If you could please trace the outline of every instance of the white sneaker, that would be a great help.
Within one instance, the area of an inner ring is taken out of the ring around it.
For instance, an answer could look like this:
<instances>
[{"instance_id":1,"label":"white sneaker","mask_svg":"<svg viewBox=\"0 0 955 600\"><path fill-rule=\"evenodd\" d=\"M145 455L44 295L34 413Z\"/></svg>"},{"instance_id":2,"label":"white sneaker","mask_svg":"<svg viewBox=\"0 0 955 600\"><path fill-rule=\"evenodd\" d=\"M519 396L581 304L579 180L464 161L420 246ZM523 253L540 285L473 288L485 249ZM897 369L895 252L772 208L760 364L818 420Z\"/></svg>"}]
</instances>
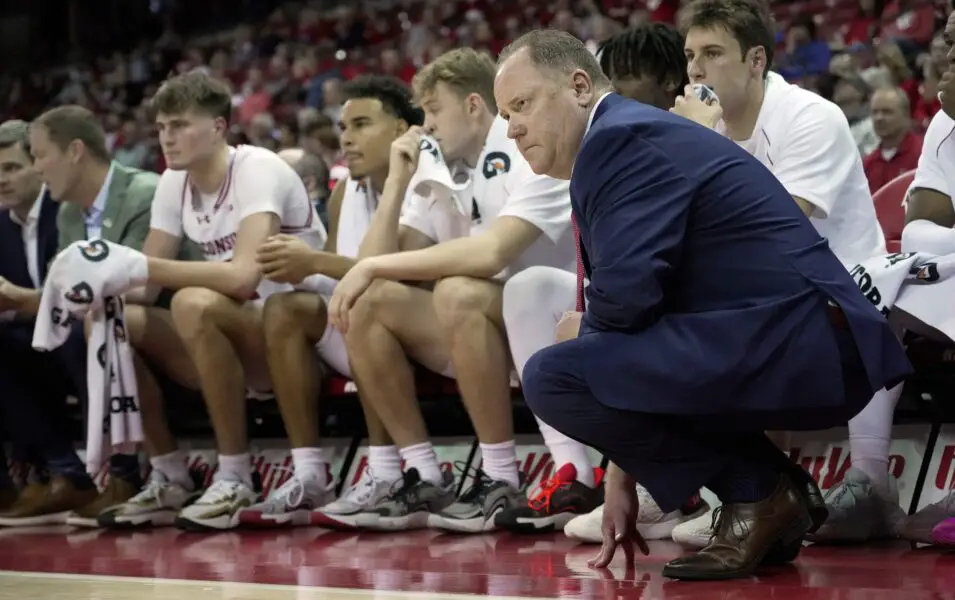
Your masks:
<instances>
[{"instance_id":1,"label":"white sneaker","mask_svg":"<svg viewBox=\"0 0 955 600\"><path fill-rule=\"evenodd\" d=\"M182 509L199 497L200 493L191 486L188 488L181 483L171 481L159 470L153 469L146 485L141 491L126 502L106 509L97 518L98 526L106 528L162 527L173 525L177 515Z\"/></svg>"},{"instance_id":2,"label":"white sneaker","mask_svg":"<svg viewBox=\"0 0 955 600\"><path fill-rule=\"evenodd\" d=\"M663 512L646 489L638 484L636 488L639 502L639 510L637 528L642 537L646 540L669 539L675 527L691 519L693 516L686 516L680 509L667 513ZM589 513L576 517L565 526L565 534L570 538L587 543L602 543L602 528L603 504Z\"/></svg>"},{"instance_id":3,"label":"white sneaker","mask_svg":"<svg viewBox=\"0 0 955 600\"><path fill-rule=\"evenodd\" d=\"M334 481L323 487L313 477L304 479L293 474L283 485L276 489L262 502L239 510L237 514L238 524L243 526L260 527L301 526L310 524L312 511L334 501Z\"/></svg>"},{"instance_id":4,"label":"white sneaker","mask_svg":"<svg viewBox=\"0 0 955 600\"><path fill-rule=\"evenodd\" d=\"M225 530L235 528L238 523L237 514L240 510L251 506L258 501L259 495L245 482L223 479L216 479L197 501L181 510L175 521L175 525L181 529L192 531Z\"/></svg>"},{"instance_id":5,"label":"white sneaker","mask_svg":"<svg viewBox=\"0 0 955 600\"><path fill-rule=\"evenodd\" d=\"M671 534L674 541L687 548L700 549L708 545L713 534L713 509L711 509L699 516L679 524L673 528Z\"/></svg>"},{"instance_id":6,"label":"white sneaker","mask_svg":"<svg viewBox=\"0 0 955 600\"><path fill-rule=\"evenodd\" d=\"M311 525L341 530L349 530L358 528L356 518L362 513L373 510L382 502L387 499L396 483L376 479L371 468L368 468L354 485L344 491L339 499L311 512Z\"/></svg>"}]
</instances>

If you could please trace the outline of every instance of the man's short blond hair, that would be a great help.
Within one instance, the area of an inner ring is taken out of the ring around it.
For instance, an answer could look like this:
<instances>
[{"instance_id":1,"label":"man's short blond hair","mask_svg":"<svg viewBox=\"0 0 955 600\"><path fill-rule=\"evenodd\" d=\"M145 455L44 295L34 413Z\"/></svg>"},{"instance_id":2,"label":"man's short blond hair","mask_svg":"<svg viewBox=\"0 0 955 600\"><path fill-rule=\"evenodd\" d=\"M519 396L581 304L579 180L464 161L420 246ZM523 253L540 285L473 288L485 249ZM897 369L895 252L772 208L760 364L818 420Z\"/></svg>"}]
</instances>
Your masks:
<instances>
[{"instance_id":1,"label":"man's short blond hair","mask_svg":"<svg viewBox=\"0 0 955 600\"><path fill-rule=\"evenodd\" d=\"M458 48L443 54L417 72L412 83L416 99L420 102L422 97L432 93L438 83L443 83L463 98L472 93L478 93L491 111L496 114L497 109L494 97L494 81L497 67L491 57L484 53L470 48Z\"/></svg>"}]
</instances>

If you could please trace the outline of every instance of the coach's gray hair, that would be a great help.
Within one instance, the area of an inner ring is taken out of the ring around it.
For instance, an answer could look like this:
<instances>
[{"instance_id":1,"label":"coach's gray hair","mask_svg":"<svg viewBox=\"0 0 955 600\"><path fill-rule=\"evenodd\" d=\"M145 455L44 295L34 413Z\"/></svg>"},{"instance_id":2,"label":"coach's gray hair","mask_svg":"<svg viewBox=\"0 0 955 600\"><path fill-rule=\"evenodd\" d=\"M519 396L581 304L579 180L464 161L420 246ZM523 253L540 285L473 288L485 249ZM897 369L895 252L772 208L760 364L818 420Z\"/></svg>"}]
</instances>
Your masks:
<instances>
[{"instance_id":1,"label":"coach's gray hair","mask_svg":"<svg viewBox=\"0 0 955 600\"><path fill-rule=\"evenodd\" d=\"M498 66L502 64L511 56L524 48L534 65L557 72L562 75L569 75L578 69L583 70L589 77L599 92L611 89L611 83L601 68L596 58L579 39L566 32L555 30L534 30L523 35L503 49L499 55Z\"/></svg>"},{"instance_id":2,"label":"coach's gray hair","mask_svg":"<svg viewBox=\"0 0 955 600\"><path fill-rule=\"evenodd\" d=\"M6 149L19 144L20 148L30 157L29 133L29 124L21 120L9 120L0 124L0 149Z\"/></svg>"}]
</instances>

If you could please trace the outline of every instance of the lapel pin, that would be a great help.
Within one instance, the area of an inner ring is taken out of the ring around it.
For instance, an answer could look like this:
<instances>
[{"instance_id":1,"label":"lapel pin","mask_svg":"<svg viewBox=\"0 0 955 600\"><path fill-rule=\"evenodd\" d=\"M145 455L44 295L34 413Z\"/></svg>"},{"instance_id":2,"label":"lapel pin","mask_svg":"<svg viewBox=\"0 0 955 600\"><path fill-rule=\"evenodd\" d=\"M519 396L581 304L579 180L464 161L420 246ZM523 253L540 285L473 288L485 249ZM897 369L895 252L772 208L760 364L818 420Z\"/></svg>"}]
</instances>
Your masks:
<instances>
[{"instance_id":1,"label":"lapel pin","mask_svg":"<svg viewBox=\"0 0 955 600\"><path fill-rule=\"evenodd\" d=\"M108 218L105 218L103 222L103 226L106 228L110 228L112 225L112 220Z\"/></svg>"}]
</instances>

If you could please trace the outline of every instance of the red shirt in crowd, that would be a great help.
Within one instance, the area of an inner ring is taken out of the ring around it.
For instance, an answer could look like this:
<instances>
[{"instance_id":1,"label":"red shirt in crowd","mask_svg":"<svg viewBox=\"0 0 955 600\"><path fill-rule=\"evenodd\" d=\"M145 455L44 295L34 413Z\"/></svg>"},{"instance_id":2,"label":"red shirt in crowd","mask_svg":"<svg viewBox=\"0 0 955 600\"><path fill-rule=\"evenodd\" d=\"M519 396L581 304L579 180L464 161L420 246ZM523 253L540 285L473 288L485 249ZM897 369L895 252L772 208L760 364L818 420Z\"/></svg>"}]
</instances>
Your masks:
<instances>
[{"instance_id":1,"label":"red shirt in crowd","mask_svg":"<svg viewBox=\"0 0 955 600\"><path fill-rule=\"evenodd\" d=\"M905 135L897 148L887 151L882 149L880 145L863 159L864 170L869 183L870 190L873 194L887 183L900 175L917 167L922 148L923 140L921 135L910 131Z\"/></svg>"}]
</instances>

